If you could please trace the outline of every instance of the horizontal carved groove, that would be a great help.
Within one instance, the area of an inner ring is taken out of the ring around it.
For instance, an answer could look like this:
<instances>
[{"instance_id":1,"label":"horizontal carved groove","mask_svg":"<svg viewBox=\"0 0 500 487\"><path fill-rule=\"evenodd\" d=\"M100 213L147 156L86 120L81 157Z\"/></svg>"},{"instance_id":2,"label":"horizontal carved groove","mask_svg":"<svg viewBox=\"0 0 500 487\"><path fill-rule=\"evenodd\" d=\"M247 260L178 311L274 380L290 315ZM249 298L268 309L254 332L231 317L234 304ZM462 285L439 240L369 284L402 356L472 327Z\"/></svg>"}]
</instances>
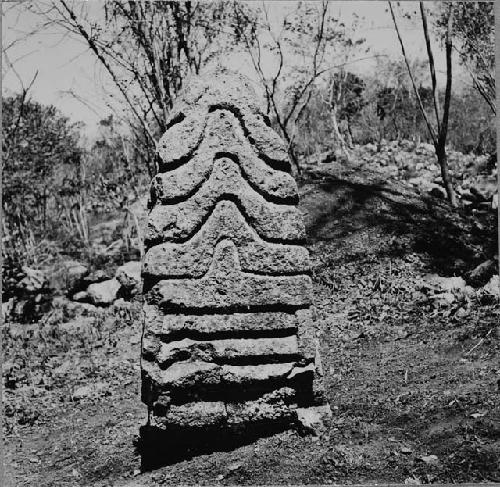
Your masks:
<instances>
[{"instance_id":1,"label":"horizontal carved groove","mask_svg":"<svg viewBox=\"0 0 500 487\"><path fill-rule=\"evenodd\" d=\"M273 305L256 305L246 306L236 305L216 308L210 307L197 308L189 306L181 307L175 307L171 305L167 307L160 306L164 314L176 314L195 315L199 316L206 315L213 315L233 313L250 313L273 312L293 313L302 309L308 309L311 305L290 305L277 304Z\"/></svg>"},{"instance_id":2,"label":"horizontal carved groove","mask_svg":"<svg viewBox=\"0 0 500 487\"><path fill-rule=\"evenodd\" d=\"M271 338L283 338L295 335L297 333L298 325L292 325L288 328L276 329L265 329L255 330L249 329L239 330L235 329L229 330L217 330L208 332L185 328L180 330L174 330L168 333L155 333L155 336L164 343L170 343L173 341L178 341L184 339L201 340L205 341L227 339L248 339Z\"/></svg>"},{"instance_id":3,"label":"horizontal carved groove","mask_svg":"<svg viewBox=\"0 0 500 487\"><path fill-rule=\"evenodd\" d=\"M270 277L294 277L307 276L312 277L312 271L304 269L299 271L287 271L273 272L254 270L250 271L246 271L242 270L242 274L247 274L255 276Z\"/></svg>"},{"instance_id":4,"label":"horizontal carved groove","mask_svg":"<svg viewBox=\"0 0 500 487\"><path fill-rule=\"evenodd\" d=\"M168 240L163 237L158 237L154 238L148 237L145 238L145 245L147 249L153 246L168 242L177 243L185 243L194 237L202 228L213 213L218 204L223 201L229 201L235 204L240 212L247 222L250 217L241 203L237 195L231 194L224 194L215 202L200 220L188 236ZM259 236L265 242L287 245L296 245L303 246L306 241L305 237L299 238L293 238L287 239L264 236L255 229L249 225Z\"/></svg>"},{"instance_id":5,"label":"horizontal carved groove","mask_svg":"<svg viewBox=\"0 0 500 487\"><path fill-rule=\"evenodd\" d=\"M149 335L143 338L143 357L158 363L161 369L166 369L176 362L183 362L193 360L200 360L218 365L261 365L297 361L301 358L297 337L293 335L283 338L245 339L236 339L232 337L224 340L196 340L188 339L163 343L156 337Z\"/></svg>"},{"instance_id":6,"label":"horizontal carved groove","mask_svg":"<svg viewBox=\"0 0 500 487\"><path fill-rule=\"evenodd\" d=\"M285 387L293 389L297 398L303 394L307 396L311 385L312 370L306 368L306 372L290 377L286 374L263 377L253 379L249 377L240 381L232 379L227 380L218 368L213 372L208 381L202 377L190 379L185 383L175 385L162 383L161 379L152 379L147 373L142 375L146 386L151 388L150 400L152 404L160 394L167 393L171 404L182 404L194 401L209 401L244 402L269 392L276 391ZM159 371L163 372L155 363L154 368ZM268 364L278 366L287 364ZM237 368L239 366L225 366Z\"/></svg>"},{"instance_id":7,"label":"horizontal carved groove","mask_svg":"<svg viewBox=\"0 0 500 487\"><path fill-rule=\"evenodd\" d=\"M162 281L169 281L187 279L193 279L192 275L188 274L169 276L171 275L153 275L145 271L142 273L143 283L143 294L145 294L151 290L155 285ZM312 271L310 270L293 271L273 272L257 271L253 270L250 272L242 271L242 273L254 276L267 277L273 278L274 277L298 277L303 276L312 277ZM200 279L207 275L209 268L206 272L195 277L196 279Z\"/></svg>"},{"instance_id":8,"label":"horizontal carved groove","mask_svg":"<svg viewBox=\"0 0 500 487\"><path fill-rule=\"evenodd\" d=\"M296 313L257 313L251 312L204 315L164 315L157 306L145 305L146 335L161 337L163 341L168 341L170 337L181 339L185 338L200 339L221 338L266 338L290 336L296 333L300 321ZM193 336L183 336L184 333ZM304 313L299 311L298 316Z\"/></svg>"},{"instance_id":9,"label":"horizontal carved groove","mask_svg":"<svg viewBox=\"0 0 500 487\"><path fill-rule=\"evenodd\" d=\"M240 390L231 388L225 390L205 388L198 391L171 391L169 406L180 406L189 404L193 402L222 402L228 405L244 407L246 403L257 401L270 404L275 404L280 401L265 401L266 397L271 393L276 393L285 388L279 382L274 383L260 384L247 389ZM292 387L286 386L288 395L282 398L283 403L289 405L297 405L300 394ZM161 416L168 415L168 407L162 407L159 403L153 407L153 413Z\"/></svg>"},{"instance_id":10,"label":"horizontal carved groove","mask_svg":"<svg viewBox=\"0 0 500 487\"><path fill-rule=\"evenodd\" d=\"M226 365L243 366L256 365L277 364L286 363L292 361L297 361L301 359L301 355L297 353L292 353L288 354L273 354L257 356L245 356L221 358L213 358L209 362L221 366ZM160 365L161 370L165 370L176 362L181 361L189 360L191 356L188 352L180 354L180 358L176 360L166 361ZM143 355L143 358L147 359L151 359L151 356L147 355Z\"/></svg>"}]
</instances>

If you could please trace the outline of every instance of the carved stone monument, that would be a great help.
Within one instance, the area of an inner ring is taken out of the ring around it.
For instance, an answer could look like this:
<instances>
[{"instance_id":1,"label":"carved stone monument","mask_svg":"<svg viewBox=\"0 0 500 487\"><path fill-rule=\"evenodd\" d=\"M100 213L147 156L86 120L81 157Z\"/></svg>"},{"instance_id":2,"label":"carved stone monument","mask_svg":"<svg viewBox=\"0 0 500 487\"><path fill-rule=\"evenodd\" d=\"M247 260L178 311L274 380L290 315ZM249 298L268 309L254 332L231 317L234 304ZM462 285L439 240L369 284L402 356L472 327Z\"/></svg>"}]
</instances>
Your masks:
<instances>
[{"instance_id":1,"label":"carved stone monument","mask_svg":"<svg viewBox=\"0 0 500 487\"><path fill-rule=\"evenodd\" d=\"M312 289L308 252L303 246L305 235L303 218L297 207L298 193L284 144L270 126L247 79L219 68L206 76L193 79L179 99L168 121L168 128L158 144L157 174L152 181L143 273L145 301L145 318L142 347L142 399L149 409L148 429L166 432L172 438L212 434L215 443L221 434L272 430L278 425L289 428L307 408L316 407L315 411L326 411L315 325L312 320L311 297Z\"/></svg>"}]
</instances>

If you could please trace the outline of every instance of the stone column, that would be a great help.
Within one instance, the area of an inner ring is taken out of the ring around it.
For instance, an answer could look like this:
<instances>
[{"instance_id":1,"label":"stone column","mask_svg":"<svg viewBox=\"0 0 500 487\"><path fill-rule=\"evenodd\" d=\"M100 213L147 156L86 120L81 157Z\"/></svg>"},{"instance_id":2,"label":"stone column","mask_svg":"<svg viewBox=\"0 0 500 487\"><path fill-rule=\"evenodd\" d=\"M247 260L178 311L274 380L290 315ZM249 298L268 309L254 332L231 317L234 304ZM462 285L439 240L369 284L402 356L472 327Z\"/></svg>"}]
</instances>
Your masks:
<instances>
[{"instance_id":1,"label":"stone column","mask_svg":"<svg viewBox=\"0 0 500 487\"><path fill-rule=\"evenodd\" d=\"M157 173L151 184L150 210L145 241L147 251L143 265L145 319L142 346L142 399L149 409L148 431L164 432L170 438L212 439L216 444L225 434L251 435L293 425L306 411L326 412L318 347L311 306L312 285L307 250L303 247L305 236L303 218L297 207L298 194L286 148L265 116L249 80L220 68L205 76L193 79L178 100L168 122L168 128L158 144Z\"/></svg>"}]
</instances>

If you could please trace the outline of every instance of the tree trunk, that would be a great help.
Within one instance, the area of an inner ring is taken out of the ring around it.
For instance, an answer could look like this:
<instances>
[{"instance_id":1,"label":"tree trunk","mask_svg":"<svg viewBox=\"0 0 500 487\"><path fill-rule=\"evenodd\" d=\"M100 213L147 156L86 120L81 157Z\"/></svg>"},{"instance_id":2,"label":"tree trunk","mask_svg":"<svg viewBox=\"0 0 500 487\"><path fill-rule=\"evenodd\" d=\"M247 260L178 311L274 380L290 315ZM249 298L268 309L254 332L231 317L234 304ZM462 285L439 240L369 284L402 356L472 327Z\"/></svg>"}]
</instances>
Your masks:
<instances>
[{"instance_id":1,"label":"tree trunk","mask_svg":"<svg viewBox=\"0 0 500 487\"><path fill-rule=\"evenodd\" d=\"M377 153L379 153L381 152L382 144L382 140L384 139L385 135L385 124L383 121L379 128L378 138L377 145Z\"/></svg>"},{"instance_id":2,"label":"tree trunk","mask_svg":"<svg viewBox=\"0 0 500 487\"><path fill-rule=\"evenodd\" d=\"M352 131L351 123L348 120L347 125L347 143L350 150L352 150L354 147L354 137Z\"/></svg>"},{"instance_id":3,"label":"tree trunk","mask_svg":"<svg viewBox=\"0 0 500 487\"><path fill-rule=\"evenodd\" d=\"M456 197L451 180L448 168L448 160L445 148L440 148L436 150L439 165L444 186L447 196L447 198L452 207L457 207L457 202Z\"/></svg>"},{"instance_id":4,"label":"tree trunk","mask_svg":"<svg viewBox=\"0 0 500 487\"><path fill-rule=\"evenodd\" d=\"M298 160L297 154L295 152L293 144L293 136L290 135L284 126L280 124L280 126L283 136L286 140L288 153L290 157L292 164L292 171L295 166L296 174L300 177L302 173L302 169Z\"/></svg>"},{"instance_id":5,"label":"tree trunk","mask_svg":"<svg viewBox=\"0 0 500 487\"><path fill-rule=\"evenodd\" d=\"M333 128L333 132L334 138L340 146L341 149L348 161L350 158L350 154L346 144L340 132L340 130L337 121L336 110L332 108L331 113L331 117Z\"/></svg>"},{"instance_id":6,"label":"tree trunk","mask_svg":"<svg viewBox=\"0 0 500 487\"><path fill-rule=\"evenodd\" d=\"M452 185L447 166L446 143L451 99L452 77L452 30L453 26L452 17L452 4L449 2L447 28L445 39L446 67L446 84L442 120L439 119L439 112L437 106L437 85L435 81L435 74L434 59L431 47L427 21L423 2L419 2L424 35L426 42L428 58L433 84L432 88L435 111L437 130L437 134L432 126L424 108L420 95L415 82L393 10L390 0L388 4L408 72L419 108L428 129L429 135L433 142L444 185L450 205L456 208L457 204L456 197Z\"/></svg>"},{"instance_id":7,"label":"tree trunk","mask_svg":"<svg viewBox=\"0 0 500 487\"><path fill-rule=\"evenodd\" d=\"M291 147L288 152L289 152L290 158L292 162L292 164L295 168L298 176L301 176L302 174L302 169L299 162L294 150Z\"/></svg>"},{"instance_id":8,"label":"tree trunk","mask_svg":"<svg viewBox=\"0 0 500 487\"><path fill-rule=\"evenodd\" d=\"M445 40L446 62L447 67L446 74L446 81L445 96L442 121L439 127L439 134L437 142L435 145L436 152L441 170L443 181L447 194L451 206L456 207L457 205L456 197L450 179L448 171L448 161L446 151L446 143L448 128L451 98L452 78L452 26L451 3L449 6L447 31ZM427 31L425 36L428 36Z\"/></svg>"}]
</instances>

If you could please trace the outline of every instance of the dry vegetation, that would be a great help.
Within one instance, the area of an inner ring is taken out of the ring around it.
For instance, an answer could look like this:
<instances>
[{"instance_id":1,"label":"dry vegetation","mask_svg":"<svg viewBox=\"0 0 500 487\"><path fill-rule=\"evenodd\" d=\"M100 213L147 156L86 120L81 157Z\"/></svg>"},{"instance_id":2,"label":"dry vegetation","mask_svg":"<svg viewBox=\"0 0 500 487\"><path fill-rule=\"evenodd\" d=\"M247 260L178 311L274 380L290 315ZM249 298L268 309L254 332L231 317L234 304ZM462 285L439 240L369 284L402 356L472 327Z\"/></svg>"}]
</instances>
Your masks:
<instances>
[{"instance_id":1,"label":"dry vegetation","mask_svg":"<svg viewBox=\"0 0 500 487\"><path fill-rule=\"evenodd\" d=\"M435 50L440 38L450 45L449 19L454 20L453 53L471 73L471 86L447 90L434 86L429 53L423 62L378 58L375 72L361 77L348 69L367 46L359 31L359 17L346 26L328 10L328 3L300 3L276 33L271 11L239 3L107 2L100 24L91 24L80 1L46 0L30 4L44 28L56 27L86 42L113 80L121 101L115 114L100 121L98 137L83 149L80 128L55 109L36 102L30 90L37 79L22 83L21 93L3 98L3 225L2 324L5 457L8 486L126 485L140 487L175 483L218 484L303 484L397 482L410 484L500 481L500 292L498 276L498 178L494 123L494 90L493 15L489 3L426 4L426 28ZM202 72L212 59L236 54L248 56L265 99L271 124L289 144L307 227L327 389L334 416L328 434L304 437L291 430L234 448L185 459L150 472L142 470L139 428L148 414L140 399L141 298L139 265L148 183L155 164L154 143L164 130L168 114L189 73ZM282 68L269 75L260 64L266 48ZM443 144L432 144L437 134L443 134L441 108L447 103L449 121ZM444 159L456 202L455 208L442 169ZM5 48L6 69L15 69ZM158 52L170 62L158 65ZM333 66L331 57L345 60ZM403 22L396 8L396 22Z\"/></svg>"},{"instance_id":2,"label":"dry vegetation","mask_svg":"<svg viewBox=\"0 0 500 487\"><path fill-rule=\"evenodd\" d=\"M452 213L446 205L431 197L423 197L399 182L386 182L383 174L347 165L327 164L311 173L301 186L302 208L306 216L316 292L315 303L322 328L321 344L329 398L334 414L329 434L321 437L302 437L292 430L233 450L210 453L142 474L138 430L147 414L139 399L140 303L120 300L109 308L83 307L61 298L50 316L33 326L10 324L3 328L7 452L6 463L14 485L158 485L176 482L204 484L335 483L381 481L421 483L499 480L499 342L498 327L500 312L499 299L482 287L473 288L456 281L429 279L428 274L450 275L455 265L465 274L476 266L478 253L495 246L494 214L471 215Z\"/></svg>"}]
</instances>

